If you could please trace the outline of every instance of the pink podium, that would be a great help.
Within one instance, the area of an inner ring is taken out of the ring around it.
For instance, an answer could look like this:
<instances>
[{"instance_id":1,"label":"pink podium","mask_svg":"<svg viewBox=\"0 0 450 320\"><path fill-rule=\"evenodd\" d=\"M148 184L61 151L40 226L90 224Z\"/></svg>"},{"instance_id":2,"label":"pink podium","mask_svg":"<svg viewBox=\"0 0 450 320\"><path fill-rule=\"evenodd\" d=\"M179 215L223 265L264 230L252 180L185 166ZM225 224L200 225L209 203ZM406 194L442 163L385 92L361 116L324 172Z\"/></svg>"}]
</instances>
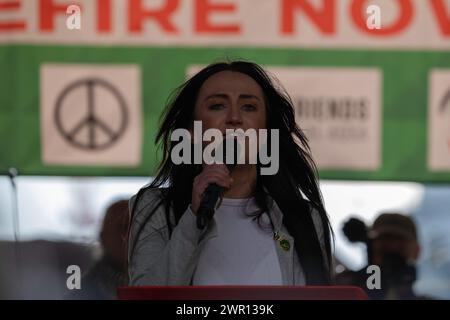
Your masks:
<instances>
[{"instance_id":1,"label":"pink podium","mask_svg":"<svg viewBox=\"0 0 450 320\"><path fill-rule=\"evenodd\" d=\"M123 287L118 289L118 298L121 300L367 300L368 298L364 291L360 288L347 286L329 286L325 287L315 286L142 286L140 287Z\"/></svg>"}]
</instances>

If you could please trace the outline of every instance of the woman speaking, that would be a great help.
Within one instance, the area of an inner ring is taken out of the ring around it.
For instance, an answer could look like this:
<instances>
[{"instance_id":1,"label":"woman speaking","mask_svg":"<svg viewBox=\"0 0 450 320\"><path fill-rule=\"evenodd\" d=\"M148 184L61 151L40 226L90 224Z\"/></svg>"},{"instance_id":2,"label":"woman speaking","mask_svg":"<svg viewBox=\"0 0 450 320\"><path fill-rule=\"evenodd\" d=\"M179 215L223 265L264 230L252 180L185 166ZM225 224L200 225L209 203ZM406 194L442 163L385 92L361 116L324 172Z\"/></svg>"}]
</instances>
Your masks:
<instances>
[{"instance_id":1,"label":"woman speaking","mask_svg":"<svg viewBox=\"0 0 450 320\"><path fill-rule=\"evenodd\" d=\"M166 109L156 140L162 146L163 156L157 175L151 184L141 189L130 201L131 222L129 236L129 267L130 285L330 285L332 278L331 229L318 185L316 171L305 136L295 121L294 109L290 98L268 75L260 66L249 62L236 61L211 64L200 71L179 88ZM225 164L187 163L175 164L171 159L172 150L176 145L171 136L176 129L193 131L194 121L200 121L204 130L217 128L224 134L229 129L279 130L278 171L268 176L260 173L264 166L260 161L238 164L230 171ZM216 206L214 216L200 229L197 224L197 216L208 186L214 184L221 187L220 200Z\"/></svg>"}]
</instances>

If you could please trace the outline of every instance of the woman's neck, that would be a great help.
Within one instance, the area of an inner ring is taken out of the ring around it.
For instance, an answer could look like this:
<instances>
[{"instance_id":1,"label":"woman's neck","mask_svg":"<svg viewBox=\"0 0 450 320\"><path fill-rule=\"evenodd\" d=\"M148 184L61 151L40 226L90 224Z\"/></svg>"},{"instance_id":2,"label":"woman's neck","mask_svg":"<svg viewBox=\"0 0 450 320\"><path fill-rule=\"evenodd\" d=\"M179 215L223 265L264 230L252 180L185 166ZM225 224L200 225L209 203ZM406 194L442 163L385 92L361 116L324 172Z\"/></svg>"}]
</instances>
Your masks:
<instances>
[{"instance_id":1,"label":"woman's neck","mask_svg":"<svg viewBox=\"0 0 450 320\"><path fill-rule=\"evenodd\" d=\"M257 170L256 165L252 164L247 164L245 165L237 165L234 169L231 174L233 181L231 188L226 191L223 195L223 197L228 198L242 199L243 198L249 198L253 196L255 192L257 176Z\"/></svg>"}]
</instances>

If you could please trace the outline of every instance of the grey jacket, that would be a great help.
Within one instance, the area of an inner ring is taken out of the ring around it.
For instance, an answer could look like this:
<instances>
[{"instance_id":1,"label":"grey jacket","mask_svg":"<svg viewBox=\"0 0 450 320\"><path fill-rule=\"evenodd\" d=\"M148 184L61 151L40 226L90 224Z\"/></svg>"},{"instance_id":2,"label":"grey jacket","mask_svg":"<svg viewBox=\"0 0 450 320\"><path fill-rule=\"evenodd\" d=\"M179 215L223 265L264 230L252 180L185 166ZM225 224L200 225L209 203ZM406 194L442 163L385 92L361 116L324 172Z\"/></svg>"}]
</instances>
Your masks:
<instances>
[{"instance_id":1,"label":"grey jacket","mask_svg":"<svg viewBox=\"0 0 450 320\"><path fill-rule=\"evenodd\" d=\"M204 230L199 230L196 225L196 216L188 207L175 228L174 226L170 240L163 204L158 207L150 219L146 219L161 199L161 189L155 189L149 188L141 195L137 204L135 203L136 195L130 199L130 212L135 209L130 226L129 247L129 269L130 285L136 286L143 285L190 285L192 278L194 274L203 245L210 239L217 236L217 227L213 218ZM276 247L282 275L283 285L305 285L305 277L294 248L294 239L289 234L282 222L282 214L276 202L269 198L269 212L276 232L279 236ZM313 211L313 219L324 256L326 258L322 223L318 211ZM279 242L284 239L291 245L282 247ZM170 218L174 225L175 218L171 209Z\"/></svg>"}]
</instances>

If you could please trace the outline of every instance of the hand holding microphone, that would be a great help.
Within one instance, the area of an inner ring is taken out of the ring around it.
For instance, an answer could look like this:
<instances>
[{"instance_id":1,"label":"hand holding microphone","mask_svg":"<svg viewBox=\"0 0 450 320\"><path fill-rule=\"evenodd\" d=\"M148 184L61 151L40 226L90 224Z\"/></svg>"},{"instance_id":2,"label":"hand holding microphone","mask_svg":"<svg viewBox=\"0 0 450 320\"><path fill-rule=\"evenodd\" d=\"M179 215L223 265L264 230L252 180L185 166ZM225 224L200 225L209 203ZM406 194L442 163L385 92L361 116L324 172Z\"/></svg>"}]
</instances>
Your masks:
<instances>
[{"instance_id":1,"label":"hand holding microphone","mask_svg":"<svg viewBox=\"0 0 450 320\"><path fill-rule=\"evenodd\" d=\"M220 147L223 152L223 160L228 164L219 164L205 165L202 172L194 179L191 206L193 211L197 216L197 227L202 230L208 222L211 220L215 211L215 206L220 196L223 191L230 188L233 181L230 174L236 165L240 154L240 149L235 137L224 139ZM231 159L226 158L228 154Z\"/></svg>"},{"instance_id":2,"label":"hand holding microphone","mask_svg":"<svg viewBox=\"0 0 450 320\"><path fill-rule=\"evenodd\" d=\"M213 164L209 165L205 165L202 172L194 179L192 197L191 208L195 215L197 213L203 198L205 192L208 186L215 184L221 188L226 189L230 188L232 183L232 179L230 173L225 164Z\"/></svg>"}]
</instances>

